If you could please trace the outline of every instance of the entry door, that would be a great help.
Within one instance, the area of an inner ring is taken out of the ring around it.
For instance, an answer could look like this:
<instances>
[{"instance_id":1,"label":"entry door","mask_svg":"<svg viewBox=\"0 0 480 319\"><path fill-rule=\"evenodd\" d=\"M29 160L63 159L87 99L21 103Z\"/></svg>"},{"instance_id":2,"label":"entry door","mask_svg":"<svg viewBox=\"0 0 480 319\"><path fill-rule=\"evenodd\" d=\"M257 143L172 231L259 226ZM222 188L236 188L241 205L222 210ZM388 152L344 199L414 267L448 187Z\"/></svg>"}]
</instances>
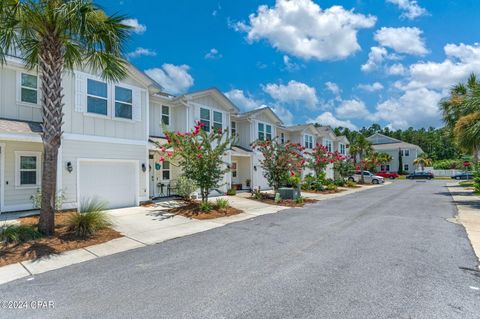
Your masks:
<instances>
[{"instance_id":1,"label":"entry door","mask_svg":"<svg viewBox=\"0 0 480 319\"><path fill-rule=\"evenodd\" d=\"M232 180L232 184L240 184L239 174L238 169L238 162L236 161L232 161L231 166Z\"/></svg>"},{"instance_id":2,"label":"entry door","mask_svg":"<svg viewBox=\"0 0 480 319\"><path fill-rule=\"evenodd\" d=\"M5 147L2 145L0 145L0 215L3 210L2 204L4 200L3 195L4 179L2 174L5 172L3 172L4 168L4 162L2 161L2 157L3 159L5 155Z\"/></svg>"},{"instance_id":3,"label":"entry door","mask_svg":"<svg viewBox=\"0 0 480 319\"><path fill-rule=\"evenodd\" d=\"M149 156L149 193L150 197L155 197L156 195L156 182L155 173L156 169L155 168L155 163L154 156L155 155L151 154Z\"/></svg>"}]
</instances>

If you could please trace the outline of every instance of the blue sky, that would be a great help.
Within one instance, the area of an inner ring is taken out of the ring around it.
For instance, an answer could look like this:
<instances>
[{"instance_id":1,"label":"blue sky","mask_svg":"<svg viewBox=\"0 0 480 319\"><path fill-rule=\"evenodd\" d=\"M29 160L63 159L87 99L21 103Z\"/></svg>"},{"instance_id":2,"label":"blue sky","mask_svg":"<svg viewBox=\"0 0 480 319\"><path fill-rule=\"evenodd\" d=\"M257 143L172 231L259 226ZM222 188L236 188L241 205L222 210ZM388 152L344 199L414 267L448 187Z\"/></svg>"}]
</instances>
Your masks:
<instances>
[{"instance_id":1,"label":"blue sky","mask_svg":"<svg viewBox=\"0 0 480 319\"><path fill-rule=\"evenodd\" d=\"M480 0L454 0L348 0L344 1L318 0L225 1L213 0L192 1L182 0L173 1L103 0L97 2L110 13L119 12L127 15L132 19L127 22L136 28L126 48L130 61L164 86L166 90L175 95L214 86L227 94L241 109L246 110L267 105L275 109L287 124L315 121L327 125L357 128L374 122L396 128L441 126L437 104L452 84L463 80L472 72L480 72L480 49L478 33L480 22L476 15L480 10Z\"/></svg>"}]
</instances>

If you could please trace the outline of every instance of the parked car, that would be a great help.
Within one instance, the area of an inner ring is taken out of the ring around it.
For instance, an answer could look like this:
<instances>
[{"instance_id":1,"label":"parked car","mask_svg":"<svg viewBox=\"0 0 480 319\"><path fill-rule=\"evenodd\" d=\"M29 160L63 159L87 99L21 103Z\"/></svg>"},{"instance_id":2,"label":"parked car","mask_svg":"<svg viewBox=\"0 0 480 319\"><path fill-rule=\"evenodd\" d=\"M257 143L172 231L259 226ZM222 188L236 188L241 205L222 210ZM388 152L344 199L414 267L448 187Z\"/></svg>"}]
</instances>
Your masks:
<instances>
[{"instance_id":1,"label":"parked car","mask_svg":"<svg viewBox=\"0 0 480 319\"><path fill-rule=\"evenodd\" d=\"M385 182L384 178L380 176L373 174L372 173L368 171L364 171L363 174L365 183L376 184L381 184ZM361 178L361 172L357 172L349 177L348 176L348 180L356 182L360 182Z\"/></svg>"},{"instance_id":2,"label":"parked car","mask_svg":"<svg viewBox=\"0 0 480 319\"><path fill-rule=\"evenodd\" d=\"M433 173L429 172L415 172L410 174L405 178L410 179L425 179L430 180L434 178L434 177Z\"/></svg>"},{"instance_id":3,"label":"parked car","mask_svg":"<svg viewBox=\"0 0 480 319\"><path fill-rule=\"evenodd\" d=\"M378 176L380 176L385 178L394 179L399 177L399 174L395 172L384 171L380 171L375 174Z\"/></svg>"},{"instance_id":4,"label":"parked car","mask_svg":"<svg viewBox=\"0 0 480 319\"><path fill-rule=\"evenodd\" d=\"M466 171L459 173L452 176L450 177L453 179L460 180L467 179L465 180L473 179L473 173L471 172Z\"/></svg>"}]
</instances>

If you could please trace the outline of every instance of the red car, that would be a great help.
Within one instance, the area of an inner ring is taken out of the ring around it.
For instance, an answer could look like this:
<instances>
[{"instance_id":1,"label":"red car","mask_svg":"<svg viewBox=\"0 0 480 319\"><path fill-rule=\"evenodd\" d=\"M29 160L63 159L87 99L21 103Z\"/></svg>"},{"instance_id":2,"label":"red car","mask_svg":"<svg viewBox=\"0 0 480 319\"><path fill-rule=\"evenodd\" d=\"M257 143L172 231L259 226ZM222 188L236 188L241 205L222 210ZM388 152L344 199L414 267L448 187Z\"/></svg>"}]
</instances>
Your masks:
<instances>
[{"instance_id":1,"label":"red car","mask_svg":"<svg viewBox=\"0 0 480 319\"><path fill-rule=\"evenodd\" d=\"M377 175L385 178L394 179L400 177L398 176L400 175L395 172L381 171L380 171L375 174Z\"/></svg>"}]
</instances>

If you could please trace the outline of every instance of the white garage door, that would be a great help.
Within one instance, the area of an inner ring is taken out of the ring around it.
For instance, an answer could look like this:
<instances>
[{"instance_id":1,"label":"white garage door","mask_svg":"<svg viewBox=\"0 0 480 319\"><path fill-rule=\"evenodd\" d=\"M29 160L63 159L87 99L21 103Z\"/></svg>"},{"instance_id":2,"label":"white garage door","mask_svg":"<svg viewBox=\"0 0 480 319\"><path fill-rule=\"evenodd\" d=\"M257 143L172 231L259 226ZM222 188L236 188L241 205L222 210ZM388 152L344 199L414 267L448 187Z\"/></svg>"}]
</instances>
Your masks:
<instances>
[{"instance_id":1,"label":"white garage door","mask_svg":"<svg viewBox=\"0 0 480 319\"><path fill-rule=\"evenodd\" d=\"M136 198L136 166L133 162L87 161L81 161L79 169L79 192L80 202L84 199L92 198L96 197L107 202L109 208L117 208L135 206L137 205Z\"/></svg>"}]
</instances>

